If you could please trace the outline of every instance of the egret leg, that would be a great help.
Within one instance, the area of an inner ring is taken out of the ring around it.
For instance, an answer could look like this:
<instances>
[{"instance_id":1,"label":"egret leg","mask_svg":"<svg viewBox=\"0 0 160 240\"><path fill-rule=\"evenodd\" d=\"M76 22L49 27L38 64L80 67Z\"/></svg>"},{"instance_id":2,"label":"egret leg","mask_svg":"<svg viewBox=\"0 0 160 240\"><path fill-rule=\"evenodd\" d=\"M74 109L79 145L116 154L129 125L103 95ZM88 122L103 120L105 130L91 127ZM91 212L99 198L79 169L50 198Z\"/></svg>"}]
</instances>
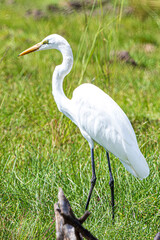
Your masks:
<instances>
[{"instance_id":1,"label":"egret leg","mask_svg":"<svg viewBox=\"0 0 160 240\"><path fill-rule=\"evenodd\" d=\"M91 198L92 192L96 182L95 166L94 157L94 150L95 149L91 148L91 158L92 168L92 172L91 185L88 197L85 209L87 210L88 208L89 203Z\"/></svg>"},{"instance_id":2,"label":"egret leg","mask_svg":"<svg viewBox=\"0 0 160 240\"><path fill-rule=\"evenodd\" d=\"M109 183L111 191L111 197L112 211L112 219L114 219L114 180L112 174L110 160L109 154L106 150L106 152L108 163L109 171L110 175L110 179Z\"/></svg>"}]
</instances>

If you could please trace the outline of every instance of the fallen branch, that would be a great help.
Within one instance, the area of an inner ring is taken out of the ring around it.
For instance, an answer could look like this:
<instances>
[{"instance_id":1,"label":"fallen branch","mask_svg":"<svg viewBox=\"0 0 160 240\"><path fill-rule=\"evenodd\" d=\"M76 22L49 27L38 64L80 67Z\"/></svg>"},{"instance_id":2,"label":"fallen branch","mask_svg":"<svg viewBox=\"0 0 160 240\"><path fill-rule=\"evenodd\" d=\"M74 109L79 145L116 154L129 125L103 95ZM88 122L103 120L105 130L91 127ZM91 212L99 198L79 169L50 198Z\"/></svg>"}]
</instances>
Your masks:
<instances>
[{"instance_id":1,"label":"fallen branch","mask_svg":"<svg viewBox=\"0 0 160 240\"><path fill-rule=\"evenodd\" d=\"M71 208L70 204L68 200L65 196L61 188L59 188L58 199L58 203L55 203L54 207L56 222L56 239L59 240L83 240L83 237L88 240L98 240L97 238L92 235L89 231L82 226L82 223L87 219L90 214L90 212L86 211L84 215L80 218L76 218Z\"/></svg>"}]
</instances>

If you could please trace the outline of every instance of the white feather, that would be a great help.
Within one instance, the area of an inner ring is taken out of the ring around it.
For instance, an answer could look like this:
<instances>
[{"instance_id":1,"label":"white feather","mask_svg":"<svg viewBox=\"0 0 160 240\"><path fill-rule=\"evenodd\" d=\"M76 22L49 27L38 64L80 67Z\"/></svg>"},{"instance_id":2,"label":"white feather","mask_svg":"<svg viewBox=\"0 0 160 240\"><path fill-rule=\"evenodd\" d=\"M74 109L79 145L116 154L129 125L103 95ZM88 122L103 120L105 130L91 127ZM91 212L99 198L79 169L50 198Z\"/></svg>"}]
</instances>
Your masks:
<instances>
[{"instance_id":1,"label":"white feather","mask_svg":"<svg viewBox=\"0 0 160 240\"><path fill-rule=\"evenodd\" d=\"M72 120L79 128L82 134L89 143L91 149L94 147L94 141L104 147L107 151L112 152L115 156L119 158L128 171L133 174L133 175L142 179L148 176L149 172L149 168L145 159L139 149L134 131L129 120L123 111L112 98L111 98L105 93L97 87L91 84L83 84L74 90L72 99L71 100L66 97L63 91L63 79L71 70L73 63L73 55L69 43L61 36L54 34L47 37L42 41L48 42L48 44L43 45L38 50L53 49L57 49L63 54L63 60L62 64L56 67L52 79L52 92L59 110Z\"/></svg>"}]
</instances>

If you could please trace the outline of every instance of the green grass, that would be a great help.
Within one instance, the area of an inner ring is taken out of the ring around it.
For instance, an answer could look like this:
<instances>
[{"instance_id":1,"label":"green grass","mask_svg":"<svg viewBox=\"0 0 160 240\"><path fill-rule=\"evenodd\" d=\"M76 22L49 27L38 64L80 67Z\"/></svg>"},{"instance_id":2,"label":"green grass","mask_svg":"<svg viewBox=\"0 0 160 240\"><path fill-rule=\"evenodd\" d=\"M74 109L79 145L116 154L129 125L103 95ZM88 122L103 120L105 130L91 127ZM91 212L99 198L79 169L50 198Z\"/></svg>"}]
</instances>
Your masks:
<instances>
[{"instance_id":1,"label":"green grass","mask_svg":"<svg viewBox=\"0 0 160 240\"><path fill-rule=\"evenodd\" d=\"M68 97L72 97L72 91L77 87L79 83L90 82L98 86L111 96L124 110L133 124L141 150L145 156L150 168L150 174L148 178L142 181L136 179L127 172L118 159L113 156L111 158L115 182L115 224L112 226L108 167L104 150L96 145L95 154L97 181L89 209L93 213L84 225L99 239L152 239L159 230L160 182L159 170L160 162L159 148L160 136L160 115L159 111L160 75L160 29L157 18L148 16L143 21L135 16L122 16L121 21L115 14L95 15L86 19L84 14L61 15L48 13L46 6L52 1L36 1L32 4L27 1L21 1L8 5L3 1L0 5L0 117L0 129L1 189L0 193L1 215L1 239L55 239L54 204L57 200L58 187L60 186L69 200L76 214L80 217L83 213L90 185L91 173L90 153L88 145L75 125L58 111L51 92L51 79L54 68L62 59L60 53L53 51L35 53L18 58L18 54L32 45L38 42L51 33L57 33L65 37L72 46L75 61L72 72L65 78L64 85L65 92ZM115 61L110 62L110 51L127 49L139 65L135 67ZM36 21L32 16L26 18L25 13L28 8L42 8L48 16ZM156 49L150 53L143 51L146 43L153 43Z\"/></svg>"}]
</instances>

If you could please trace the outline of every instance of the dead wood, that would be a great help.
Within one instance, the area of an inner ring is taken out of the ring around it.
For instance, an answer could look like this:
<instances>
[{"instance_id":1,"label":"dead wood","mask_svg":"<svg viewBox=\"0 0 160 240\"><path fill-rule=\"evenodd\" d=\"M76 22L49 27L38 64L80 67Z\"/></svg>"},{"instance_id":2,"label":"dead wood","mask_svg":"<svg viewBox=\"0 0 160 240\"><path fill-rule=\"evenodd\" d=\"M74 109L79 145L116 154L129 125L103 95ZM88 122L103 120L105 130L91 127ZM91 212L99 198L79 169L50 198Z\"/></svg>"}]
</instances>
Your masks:
<instances>
[{"instance_id":1,"label":"dead wood","mask_svg":"<svg viewBox=\"0 0 160 240\"><path fill-rule=\"evenodd\" d=\"M84 215L80 218L76 218L75 216L68 200L65 196L61 188L59 188L58 199L58 203L55 203L54 207L56 222L56 239L59 240L83 240L83 236L85 239L92 240L98 240L97 238L92 235L89 231L82 226L82 223L87 219L90 214L90 212L86 211Z\"/></svg>"},{"instance_id":2,"label":"dead wood","mask_svg":"<svg viewBox=\"0 0 160 240\"><path fill-rule=\"evenodd\" d=\"M154 238L154 240L160 240L160 232L158 232Z\"/></svg>"}]
</instances>

